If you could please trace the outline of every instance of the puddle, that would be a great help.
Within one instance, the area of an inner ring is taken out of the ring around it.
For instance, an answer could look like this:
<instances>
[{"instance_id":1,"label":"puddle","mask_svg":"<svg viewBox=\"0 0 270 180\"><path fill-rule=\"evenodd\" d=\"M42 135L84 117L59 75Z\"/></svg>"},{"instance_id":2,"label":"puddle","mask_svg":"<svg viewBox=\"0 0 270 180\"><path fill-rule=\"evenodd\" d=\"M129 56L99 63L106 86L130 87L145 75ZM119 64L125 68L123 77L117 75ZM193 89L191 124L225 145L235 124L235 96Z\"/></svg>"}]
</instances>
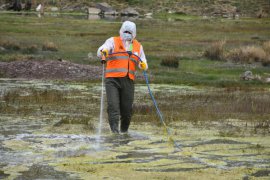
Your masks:
<instances>
[{"instance_id":1,"label":"puddle","mask_svg":"<svg viewBox=\"0 0 270 180\"><path fill-rule=\"evenodd\" d=\"M99 121L100 84L88 83L68 83L0 79L0 120L1 124L0 131L0 179L184 179L188 177L192 179L218 179L221 175L226 179L232 179L265 178L269 177L270 159L269 127L267 126L269 115L261 115L247 113L253 120L243 120L235 118L220 119L205 121L200 120L192 121L184 119L185 115L183 109L192 104L196 108L192 109L195 115L199 110L201 102L209 101L223 103L225 95L221 95L221 100L216 97L222 89L210 89L214 97L207 91L201 88L179 86L153 85L153 93L158 96L158 102L171 130L171 137L180 148L174 147L160 124L154 111L149 111L144 109L152 106L151 100L148 96L146 86L137 84L135 104L140 107L134 112L129 134L111 135L107 122L102 123L102 133L97 144L97 129ZM162 89L166 89L171 92L164 96ZM269 97L269 92L263 92L263 97ZM260 92L253 92L247 95L253 94L260 95ZM254 122L254 117L263 119Z\"/></svg>"}]
</instances>

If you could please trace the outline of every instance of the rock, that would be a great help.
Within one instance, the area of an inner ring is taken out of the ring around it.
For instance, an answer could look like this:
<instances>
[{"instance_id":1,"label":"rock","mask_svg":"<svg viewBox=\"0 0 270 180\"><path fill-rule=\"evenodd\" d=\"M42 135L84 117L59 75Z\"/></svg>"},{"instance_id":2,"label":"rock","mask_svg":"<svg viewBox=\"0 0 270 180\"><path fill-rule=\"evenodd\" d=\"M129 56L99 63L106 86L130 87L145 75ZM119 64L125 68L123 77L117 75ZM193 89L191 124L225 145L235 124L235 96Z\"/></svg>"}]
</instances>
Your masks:
<instances>
[{"instance_id":1,"label":"rock","mask_svg":"<svg viewBox=\"0 0 270 180\"><path fill-rule=\"evenodd\" d=\"M254 78L253 73L250 71L246 71L239 77L243 80L248 80L246 81L250 80L253 80Z\"/></svg>"},{"instance_id":2,"label":"rock","mask_svg":"<svg viewBox=\"0 0 270 180\"><path fill-rule=\"evenodd\" d=\"M94 14L88 14L88 20L98 20L102 18L98 15Z\"/></svg>"},{"instance_id":3,"label":"rock","mask_svg":"<svg viewBox=\"0 0 270 180\"><path fill-rule=\"evenodd\" d=\"M91 7L87 9L87 13L90 14L96 15L101 14L101 9L96 8L92 7Z\"/></svg>"},{"instance_id":4,"label":"rock","mask_svg":"<svg viewBox=\"0 0 270 180\"><path fill-rule=\"evenodd\" d=\"M265 10L261 9L256 13L256 17L259 18L264 18L268 17L268 14Z\"/></svg>"},{"instance_id":5,"label":"rock","mask_svg":"<svg viewBox=\"0 0 270 180\"><path fill-rule=\"evenodd\" d=\"M5 47L0 46L0 52L3 52L7 50L4 48Z\"/></svg>"},{"instance_id":6,"label":"rock","mask_svg":"<svg viewBox=\"0 0 270 180\"><path fill-rule=\"evenodd\" d=\"M92 54L94 53L89 52L88 55L88 59L95 59L94 55Z\"/></svg>"},{"instance_id":7,"label":"rock","mask_svg":"<svg viewBox=\"0 0 270 180\"><path fill-rule=\"evenodd\" d=\"M266 78L265 77L265 82L268 83L270 83L270 77Z\"/></svg>"},{"instance_id":8,"label":"rock","mask_svg":"<svg viewBox=\"0 0 270 180\"><path fill-rule=\"evenodd\" d=\"M44 8L43 5L39 4L36 9L37 12L39 12L43 13Z\"/></svg>"},{"instance_id":9,"label":"rock","mask_svg":"<svg viewBox=\"0 0 270 180\"><path fill-rule=\"evenodd\" d=\"M112 11L108 12L105 12L104 15L116 15L120 14L116 11Z\"/></svg>"},{"instance_id":10,"label":"rock","mask_svg":"<svg viewBox=\"0 0 270 180\"><path fill-rule=\"evenodd\" d=\"M106 15L116 15L119 13L117 11L112 8L109 4L105 3L97 3L96 6L96 8L100 9L103 14Z\"/></svg>"},{"instance_id":11,"label":"rock","mask_svg":"<svg viewBox=\"0 0 270 180\"><path fill-rule=\"evenodd\" d=\"M0 10L8 10L10 7L10 5L8 4L4 4L0 6Z\"/></svg>"},{"instance_id":12,"label":"rock","mask_svg":"<svg viewBox=\"0 0 270 180\"><path fill-rule=\"evenodd\" d=\"M119 13L123 16L139 16L140 14L133 8L127 7L129 8L127 8L120 12L122 13Z\"/></svg>"},{"instance_id":13,"label":"rock","mask_svg":"<svg viewBox=\"0 0 270 180\"><path fill-rule=\"evenodd\" d=\"M233 17L235 19L239 19L240 15L239 17L239 14L234 14Z\"/></svg>"},{"instance_id":14,"label":"rock","mask_svg":"<svg viewBox=\"0 0 270 180\"><path fill-rule=\"evenodd\" d=\"M152 15L154 14L150 13L146 13L145 15L144 13L144 17L148 19L152 19L153 18Z\"/></svg>"},{"instance_id":15,"label":"rock","mask_svg":"<svg viewBox=\"0 0 270 180\"><path fill-rule=\"evenodd\" d=\"M143 15L147 17L149 16L153 16L153 13L147 13Z\"/></svg>"},{"instance_id":16,"label":"rock","mask_svg":"<svg viewBox=\"0 0 270 180\"><path fill-rule=\"evenodd\" d=\"M56 7L51 7L51 11L54 12L56 12L60 10Z\"/></svg>"}]
</instances>

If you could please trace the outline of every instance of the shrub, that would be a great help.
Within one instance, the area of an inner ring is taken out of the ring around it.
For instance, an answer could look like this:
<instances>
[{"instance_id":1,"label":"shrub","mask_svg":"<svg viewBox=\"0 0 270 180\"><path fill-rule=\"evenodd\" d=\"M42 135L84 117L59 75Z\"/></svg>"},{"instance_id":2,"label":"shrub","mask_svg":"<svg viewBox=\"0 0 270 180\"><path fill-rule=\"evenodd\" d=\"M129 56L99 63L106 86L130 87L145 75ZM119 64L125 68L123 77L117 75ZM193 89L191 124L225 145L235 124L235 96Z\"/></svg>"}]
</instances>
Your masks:
<instances>
[{"instance_id":1,"label":"shrub","mask_svg":"<svg viewBox=\"0 0 270 180\"><path fill-rule=\"evenodd\" d=\"M52 42L45 42L42 47L42 50L45 51L58 51L58 49L56 45Z\"/></svg>"},{"instance_id":2,"label":"shrub","mask_svg":"<svg viewBox=\"0 0 270 180\"><path fill-rule=\"evenodd\" d=\"M176 68L178 68L179 64L179 62L178 57L174 56L169 56L165 57L163 60L162 58L161 65L164 66Z\"/></svg>"},{"instance_id":3,"label":"shrub","mask_svg":"<svg viewBox=\"0 0 270 180\"><path fill-rule=\"evenodd\" d=\"M263 43L263 49L265 52L266 53L269 55L270 55L270 41L267 41Z\"/></svg>"},{"instance_id":4,"label":"shrub","mask_svg":"<svg viewBox=\"0 0 270 180\"><path fill-rule=\"evenodd\" d=\"M4 61L8 62L15 61L20 61L33 60L35 57L31 55L16 54L14 54L12 55L7 57Z\"/></svg>"},{"instance_id":5,"label":"shrub","mask_svg":"<svg viewBox=\"0 0 270 180\"><path fill-rule=\"evenodd\" d=\"M204 54L204 58L205 57L212 60L223 60L224 58L224 46L226 42L227 41L222 40L224 41L219 41L212 43L212 44L209 48L205 50Z\"/></svg>"},{"instance_id":6,"label":"shrub","mask_svg":"<svg viewBox=\"0 0 270 180\"><path fill-rule=\"evenodd\" d=\"M20 50L21 49L20 45L16 42L10 41L1 41L0 43L0 47L1 46L8 50Z\"/></svg>"},{"instance_id":7,"label":"shrub","mask_svg":"<svg viewBox=\"0 0 270 180\"><path fill-rule=\"evenodd\" d=\"M266 66L270 65L270 41L266 41L268 42L264 42L263 45L263 50L265 51L266 55L266 57L262 62L263 65Z\"/></svg>"},{"instance_id":8,"label":"shrub","mask_svg":"<svg viewBox=\"0 0 270 180\"><path fill-rule=\"evenodd\" d=\"M29 45L31 46L27 46L24 50L25 53L36 53L38 50L38 46L36 45Z\"/></svg>"},{"instance_id":9,"label":"shrub","mask_svg":"<svg viewBox=\"0 0 270 180\"><path fill-rule=\"evenodd\" d=\"M248 47L243 47L236 49L235 49L230 52L229 51L228 59L233 61L235 62L246 63L261 62L265 61L266 57L267 57L265 52L262 48L253 46L246 46Z\"/></svg>"}]
</instances>

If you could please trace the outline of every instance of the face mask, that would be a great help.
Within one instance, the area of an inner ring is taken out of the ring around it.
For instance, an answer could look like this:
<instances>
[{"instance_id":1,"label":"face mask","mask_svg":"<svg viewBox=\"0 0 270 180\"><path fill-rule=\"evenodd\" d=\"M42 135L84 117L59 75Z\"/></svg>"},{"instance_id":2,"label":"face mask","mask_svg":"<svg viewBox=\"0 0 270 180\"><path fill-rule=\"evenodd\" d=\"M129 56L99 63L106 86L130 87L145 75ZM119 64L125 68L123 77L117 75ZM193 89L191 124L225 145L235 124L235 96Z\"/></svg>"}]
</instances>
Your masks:
<instances>
[{"instance_id":1,"label":"face mask","mask_svg":"<svg viewBox=\"0 0 270 180\"><path fill-rule=\"evenodd\" d=\"M123 33L123 39L127 41L131 41L132 39L132 34L127 33Z\"/></svg>"}]
</instances>

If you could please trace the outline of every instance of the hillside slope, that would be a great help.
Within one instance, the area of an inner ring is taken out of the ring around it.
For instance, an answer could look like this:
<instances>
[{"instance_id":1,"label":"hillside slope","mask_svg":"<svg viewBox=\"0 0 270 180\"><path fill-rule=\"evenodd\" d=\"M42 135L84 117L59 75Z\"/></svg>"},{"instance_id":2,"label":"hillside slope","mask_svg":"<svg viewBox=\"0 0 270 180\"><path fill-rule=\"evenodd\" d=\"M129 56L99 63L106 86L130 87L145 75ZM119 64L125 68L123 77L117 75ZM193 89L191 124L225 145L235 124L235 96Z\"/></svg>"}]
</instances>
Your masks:
<instances>
[{"instance_id":1,"label":"hillside slope","mask_svg":"<svg viewBox=\"0 0 270 180\"><path fill-rule=\"evenodd\" d=\"M265 17L269 17L270 11L270 0L64 0L66 1L58 0L32 0L32 7L36 7L38 3L43 3L48 6L56 6L62 9L66 7L75 7L76 10L82 10L86 7L93 6L97 3L102 2L106 2L111 5L114 9L119 10L131 6L139 11L139 12L144 13L151 12L155 13L166 12L175 12L180 14L197 15L223 15L227 13L235 12L242 16L249 16L254 17L260 15ZM0 0L0 5L12 2L9 0ZM19 0L23 3L25 3L30 0Z\"/></svg>"}]
</instances>

